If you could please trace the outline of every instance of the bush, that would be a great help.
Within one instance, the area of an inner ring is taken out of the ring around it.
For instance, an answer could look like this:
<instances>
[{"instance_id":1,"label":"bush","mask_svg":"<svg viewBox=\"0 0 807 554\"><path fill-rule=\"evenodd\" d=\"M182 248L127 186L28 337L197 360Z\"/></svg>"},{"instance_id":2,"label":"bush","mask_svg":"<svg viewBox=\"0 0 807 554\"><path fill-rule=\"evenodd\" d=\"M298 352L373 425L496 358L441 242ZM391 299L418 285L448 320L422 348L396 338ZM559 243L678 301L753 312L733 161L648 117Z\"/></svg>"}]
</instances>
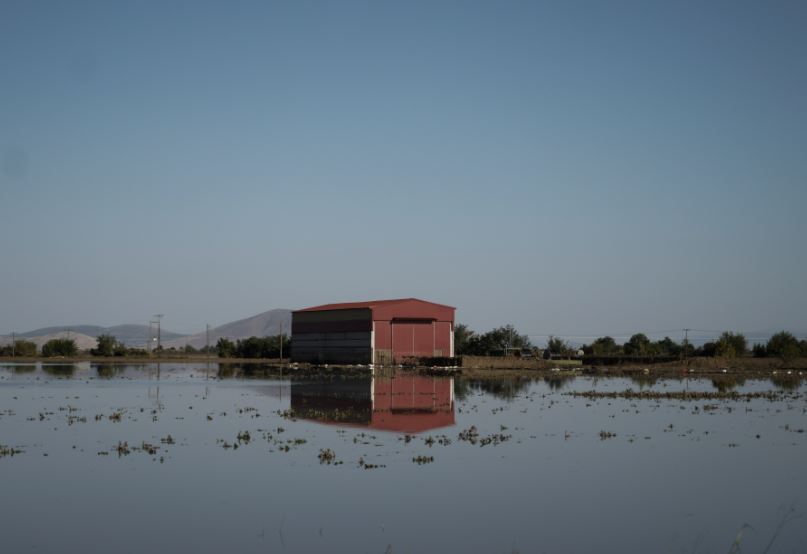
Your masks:
<instances>
[{"instance_id":1,"label":"bush","mask_svg":"<svg viewBox=\"0 0 807 554\"><path fill-rule=\"evenodd\" d=\"M0 356L10 356L29 357L33 357L37 355L37 348L34 342L23 340L15 340L13 344L5 345L7 346L0 347Z\"/></svg>"},{"instance_id":2,"label":"bush","mask_svg":"<svg viewBox=\"0 0 807 554\"><path fill-rule=\"evenodd\" d=\"M59 356L63 356L67 357L76 355L78 351L75 341L71 339L51 339L42 346L42 355L46 357Z\"/></svg>"},{"instance_id":3,"label":"bush","mask_svg":"<svg viewBox=\"0 0 807 554\"><path fill-rule=\"evenodd\" d=\"M770 338L766 346L767 352L769 356L779 357L785 359L791 359L797 357L801 354L801 346L796 338L790 333L786 331L781 331Z\"/></svg>"},{"instance_id":4,"label":"bush","mask_svg":"<svg viewBox=\"0 0 807 554\"><path fill-rule=\"evenodd\" d=\"M730 358L743 356L747 351L747 343L745 337L741 333L723 332L717 343L716 349L719 356L728 357Z\"/></svg>"},{"instance_id":5,"label":"bush","mask_svg":"<svg viewBox=\"0 0 807 554\"><path fill-rule=\"evenodd\" d=\"M98 356L110 357L114 355L118 342L114 336L105 334L97 336L97 344L96 348L90 350L91 355Z\"/></svg>"},{"instance_id":6,"label":"bush","mask_svg":"<svg viewBox=\"0 0 807 554\"><path fill-rule=\"evenodd\" d=\"M219 357L256 358L280 358L280 336L272 336L258 337L254 336L248 338L239 340L235 343L225 338L220 338L217 343L216 347ZM284 357L290 356L291 344L290 337L283 335L283 353Z\"/></svg>"}]
</instances>

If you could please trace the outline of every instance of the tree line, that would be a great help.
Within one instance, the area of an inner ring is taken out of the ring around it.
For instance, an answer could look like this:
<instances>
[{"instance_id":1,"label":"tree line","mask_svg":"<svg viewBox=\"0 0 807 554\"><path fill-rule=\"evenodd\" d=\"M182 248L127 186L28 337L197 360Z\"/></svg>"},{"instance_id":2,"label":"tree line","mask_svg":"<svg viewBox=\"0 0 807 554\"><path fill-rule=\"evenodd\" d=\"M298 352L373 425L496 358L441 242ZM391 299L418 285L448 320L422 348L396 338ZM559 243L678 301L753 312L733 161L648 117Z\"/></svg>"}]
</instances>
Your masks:
<instances>
[{"instance_id":1,"label":"tree line","mask_svg":"<svg viewBox=\"0 0 807 554\"><path fill-rule=\"evenodd\" d=\"M291 340L289 336L284 334L282 337L277 335L273 336L258 337L254 336L245 339L241 339L234 341L224 338L220 338L215 347L217 353L219 357L228 358L259 358L276 359L281 357L281 343L282 345L282 356L288 358L291 352Z\"/></svg>"},{"instance_id":2,"label":"tree line","mask_svg":"<svg viewBox=\"0 0 807 554\"><path fill-rule=\"evenodd\" d=\"M234 341L224 338L219 339L216 345L210 347L210 353L225 358L280 358L281 346L281 337L277 336L251 337ZM72 357L80 353L74 339L57 339L48 340L42 347L40 352L34 342L18 339L11 344L0 347L0 356L9 357L35 357L41 354L44 357ZM112 335L102 334L97 337L96 347L89 350L89 355L101 357L147 357L151 353L145 349L129 347ZM205 347L198 349L190 344L180 349L159 347L155 352L174 354L206 354L209 350ZM291 352L291 341L289 336L284 334L282 338L282 351L284 357L289 357Z\"/></svg>"},{"instance_id":3,"label":"tree line","mask_svg":"<svg viewBox=\"0 0 807 554\"><path fill-rule=\"evenodd\" d=\"M749 349L747 338L741 333L725 331L716 340L708 341L697 348L685 340L679 343L669 337L653 342L644 333L638 333L630 337L628 341L620 345L610 336L598 338L590 344L582 346L585 355L606 357L619 356L664 357L721 357L732 358L750 356L761 358L766 357L774 357L788 359L799 357L807 357L807 340L800 340L787 330L773 334L765 344L756 343Z\"/></svg>"},{"instance_id":4,"label":"tree line","mask_svg":"<svg viewBox=\"0 0 807 554\"><path fill-rule=\"evenodd\" d=\"M45 357L66 356L64 357L74 356L78 353L78 349L74 340L70 339L60 339L52 339L43 344L41 351L41 355ZM20 339L15 341L11 344L0 347L0 356L11 357L35 357L40 353L35 343L30 341Z\"/></svg>"},{"instance_id":5,"label":"tree line","mask_svg":"<svg viewBox=\"0 0 807 554\"><path fill-rule=\"evenodd\" d=\"M559 337L549 336L545 349L538 349L531 342L528 335L519 333L513 325L506 325L482 334L477 333L464 324L456 324L455 329L455 352L457 356L468 355L489 356L530 353L535 355L542 354L546 357L559 357L575 355L581 349L586 356L605 357L725 357L729 358L749 356L786 358L807 357L807 340L800 340L787 330L773 334L765 344L755 344L749 348L748 341L742 333L725 331L717 339L696 347L686 340L678 342L669 337L654 341L642 333L636 333L621 345L608 335L577 348Z\"/></svg>"},{"instance_id":6,"label":"tree line","mask_svg":"<svg viewBox=\"0 0 807 554\"><path fill-rule=\"evenodd\" d=\"M479 334L472 330L466 324L456 324L454 332L454 345L455 355L476 355L480 356L497 355L505 355L512 352L520 352L524 350L532 351L534 347L527 335L519 333L512 324L496 328L484 334Z\"/></svg>"},{"instance_id":7,"label":"tree line","mask_svg":"<svg viewBox=\"0 0 807 554\"><path fill-rule=\"evenodd\" d=\"M807 340L800 340L786 330L772 335L768 341L749 346L746 337L741 333L726 331L717 339L697 347L685 341L677 342L669 337L653 341L643 333L636 333L621 345L609 336L600 337L578 349L559 337L550 336L544 349L535 348L528 335L519 333L513 325L505 325L481 334L477 333L464 324L457 324L455 328L455 352L457 356L467 355L490 356L533 354L548 357L574 356L580 348L586 356L603 357L723 357L731 358L750 356L759 358L770 357L789 359L807 356ZM223 358L260 358L275 359L281 357L281 337L277 335L261 337L255 336L235 341L222 337L211 347L209 352ZM150 355L146 349L128 347L111 335L99 335L96 348L90 350L90 355L102 357L142 357ZM45 357L74 356L79 353L75 340L55 338L42 345L41 355ZM36 344L31 341L19 339L10 344L0 347L0 356L36 357L39 353ZM183 349L159 348L159 352L185 354L208 353L207 348L197 349L187 344ZM284 334L282 338L283 357L289 357L291 352L291 338Z\"/></svg>"}]
</instances>

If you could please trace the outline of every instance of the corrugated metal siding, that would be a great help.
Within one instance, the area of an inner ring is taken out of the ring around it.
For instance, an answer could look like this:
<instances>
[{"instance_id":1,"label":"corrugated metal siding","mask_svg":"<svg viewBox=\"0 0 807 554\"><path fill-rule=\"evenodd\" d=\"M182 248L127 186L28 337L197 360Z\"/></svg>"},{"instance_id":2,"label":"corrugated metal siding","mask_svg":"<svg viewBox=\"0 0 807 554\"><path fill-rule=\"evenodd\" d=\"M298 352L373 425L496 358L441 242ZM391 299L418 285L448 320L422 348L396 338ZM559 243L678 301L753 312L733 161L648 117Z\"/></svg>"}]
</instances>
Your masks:
<instances>
[{"instance_id":1,"label":"corrugated metal siding","mask_svg":"<svg viewBox=\"0 0 807 554\"><path fill-rule=\"evenodd\" d=\"M362 363L367 364L372 362L371 331L372 322L370 318L371 314L369 309L352 309L318 312L293 312L292 317L292 360L300 362L345 364Z\"/></svg>"}]
</instances>

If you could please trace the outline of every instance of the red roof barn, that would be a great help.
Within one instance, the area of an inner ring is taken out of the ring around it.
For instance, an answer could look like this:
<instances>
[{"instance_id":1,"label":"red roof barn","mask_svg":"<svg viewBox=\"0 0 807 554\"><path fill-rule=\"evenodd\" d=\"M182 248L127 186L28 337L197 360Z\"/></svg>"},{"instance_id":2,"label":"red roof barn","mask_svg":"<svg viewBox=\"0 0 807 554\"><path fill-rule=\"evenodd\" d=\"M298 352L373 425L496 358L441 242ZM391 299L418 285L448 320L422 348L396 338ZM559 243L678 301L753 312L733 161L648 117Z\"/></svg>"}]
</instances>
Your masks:
<instances>
[{"instance_id":1,"label":"red roof barn","mask_svg":"<svg viewBox=\"0 0 807 554\"><path fill-rule=\"evenodd\" d=\"M292 361L318 363L366 364L373 363L382 365L400 362L404 357L454 357L454 307L434 303L413 298L321 305L292 312Z\"/></svg>"}]
</instances>

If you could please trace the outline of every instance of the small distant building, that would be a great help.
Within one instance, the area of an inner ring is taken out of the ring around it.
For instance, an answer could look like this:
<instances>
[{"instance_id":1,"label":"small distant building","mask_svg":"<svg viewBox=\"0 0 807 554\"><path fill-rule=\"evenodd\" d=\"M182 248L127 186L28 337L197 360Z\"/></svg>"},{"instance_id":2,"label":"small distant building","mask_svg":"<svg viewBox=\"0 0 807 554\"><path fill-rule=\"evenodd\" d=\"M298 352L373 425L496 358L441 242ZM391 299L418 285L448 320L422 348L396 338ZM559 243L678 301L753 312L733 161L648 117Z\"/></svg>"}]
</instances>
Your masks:
<instances>
[{"instance_id":1,"label":"small distant building","mask_svg":"<svg viewBox=\"0 0 807 554\"><path fill-rule=\"evenodd\" d=\"M297 362L347 364L366 364L373 363L383 365L399 363L406 357L454 357L454 324L455 308L414 298L320 305L292 312L292 360Z\"/></svg>"}]
</instances>

